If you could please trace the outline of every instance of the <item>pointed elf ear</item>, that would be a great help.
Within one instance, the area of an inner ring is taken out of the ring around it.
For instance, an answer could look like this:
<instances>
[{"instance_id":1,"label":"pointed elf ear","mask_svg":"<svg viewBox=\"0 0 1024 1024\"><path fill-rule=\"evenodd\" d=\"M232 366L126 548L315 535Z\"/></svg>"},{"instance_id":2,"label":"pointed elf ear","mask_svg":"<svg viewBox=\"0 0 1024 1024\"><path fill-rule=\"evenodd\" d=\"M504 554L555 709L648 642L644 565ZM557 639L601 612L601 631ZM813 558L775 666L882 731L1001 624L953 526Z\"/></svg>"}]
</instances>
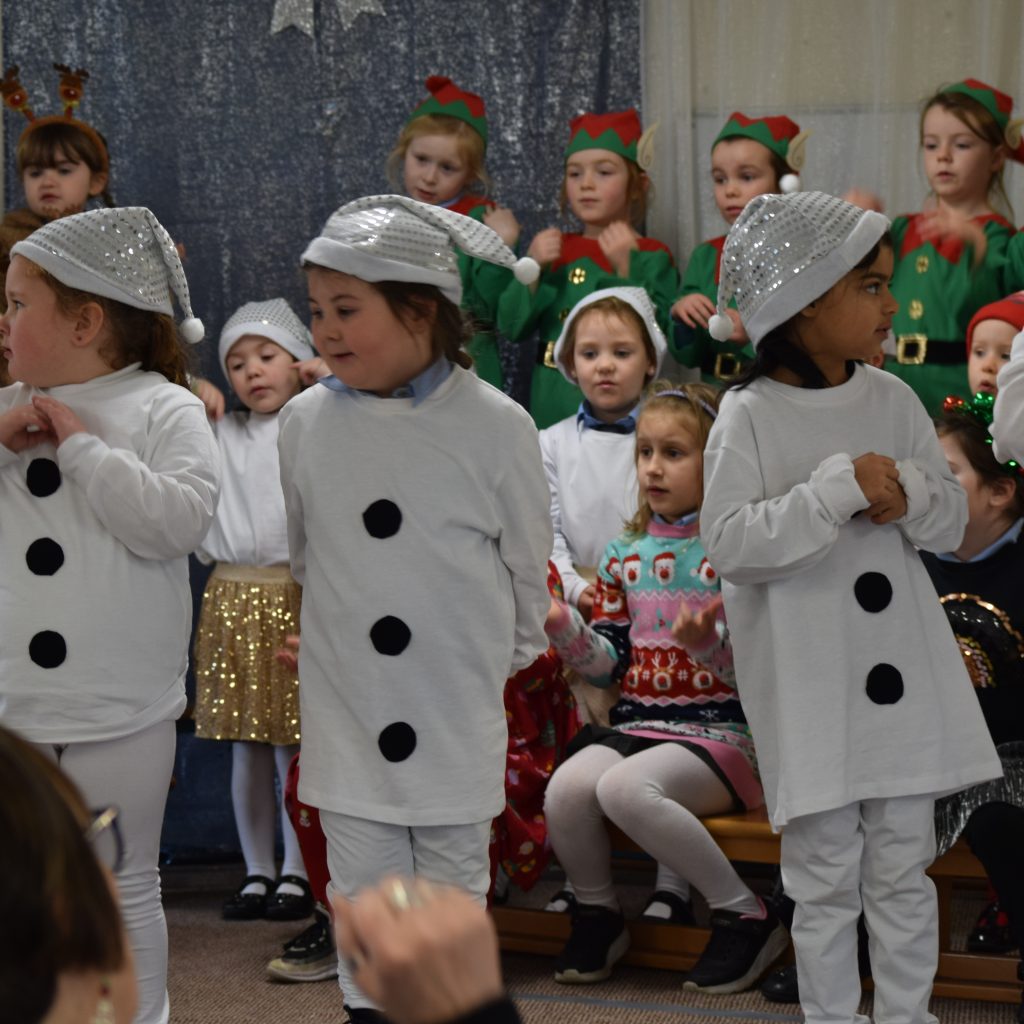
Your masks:
<instances>
[{"instance_id":1,"label":"pointed elf ear","mask_svg":"<svg viewBox=\"0 0 1024 1024\"><path fill-rule=\"evenodd\" d=\"M807 139L813 133L808 130L802 130L790 141L787 152L786 163L792 168L794 172L798 172L803 168L806 157L806 152L805 148Z\"/></svg>"},{"instance_id":2,"label":"pointed elf ear","mask_svg":"<svg viewBox=\"0 0 1024 1024\"><path fill-rule=\"evenodd\" d=\"M654 157L654 151L653 140L660 122L656 122L645 130L638 141L637 146L637 163L641 170L647 172L653 163Z\"/></svg>"}]
</instances>

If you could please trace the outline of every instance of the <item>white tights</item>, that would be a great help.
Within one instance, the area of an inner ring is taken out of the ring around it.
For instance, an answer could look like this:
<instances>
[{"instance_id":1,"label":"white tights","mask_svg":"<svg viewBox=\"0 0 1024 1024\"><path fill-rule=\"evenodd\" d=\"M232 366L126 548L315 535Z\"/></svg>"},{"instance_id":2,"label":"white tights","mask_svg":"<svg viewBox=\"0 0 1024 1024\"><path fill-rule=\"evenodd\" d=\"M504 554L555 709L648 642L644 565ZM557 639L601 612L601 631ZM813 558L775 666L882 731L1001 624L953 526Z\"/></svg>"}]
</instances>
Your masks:
<instances>
[{"instance_id":1,"label":"white tights","mask_svg":"<svg viewBox=\"0 0 1024 1024\"><path fill-rule=\"evenodd\" d=\"M547 789L545 810L552 846L581 903L619 909L612 879L610 842L603 821L606 816L648 853L697 888L713 908L752 914L761 913L758 899L742 881L698 818L731 811L734 800L725 785L700 757L678 743L666 742L627 758L607 746L595 744L585 748L556 769Z\"/></svg>"},{"instance_id":2,"label":"white tights","mask_svg":"<svg viewBox=\"0 0 1024 1024\"><path fill-rule=\"evenodd\" d=\"M268 743L233 742L231 792L233 809L247 874L274 878L276 874L274 854L276 803L274 776L276 767L277 776L283 786L290 761L298 750L298 745L273 746ZM281 823L284 846L284 861L281 874L307 877L297 838L281 800Z\"/></svg>"},{"instance_id":3,"label":"white tights","mask_svg":"<svg viewBox=\"0 0 1024 1024\"><path fill-rule=\"evenodd\" d=\"M169 1013L167 990L167 930L162 906L158 861L163 817L173 766L176 736L174 722L161 722L133 735L109 741L72 743L61 747L37 743L38 750L56 761L82 792L89 808L100 810L112 805L119 809L118 823L124 842L124 861L116 877L123 919L134 956L140 999L135 1024L167 1024Z\"/></svg>"}]
</instances>

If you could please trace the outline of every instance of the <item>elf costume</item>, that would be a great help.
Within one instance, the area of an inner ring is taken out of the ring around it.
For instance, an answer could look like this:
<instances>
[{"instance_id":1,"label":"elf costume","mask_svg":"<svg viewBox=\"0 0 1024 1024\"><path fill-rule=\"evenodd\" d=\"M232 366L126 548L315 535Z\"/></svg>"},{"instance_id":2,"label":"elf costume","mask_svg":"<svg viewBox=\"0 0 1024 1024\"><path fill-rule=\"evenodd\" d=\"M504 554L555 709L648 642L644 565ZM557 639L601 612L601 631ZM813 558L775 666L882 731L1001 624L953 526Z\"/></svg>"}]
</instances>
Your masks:
<instances>
[{"instance_id":1,"label":"elf costume","mask_svg":"<svg viewBox=\"0 0 1024 1024\"><path fill-rule=\"evenodd\" d=\"M737 111L731 114L710 148L712 153L719 142L736 138L749 138L764 146L783 161L791 169L793 181L779 182L783 191L795 191L800 187L797 173L804 164L804 144L810 132L801 132L798 125L784 115L751 119ZM700 368L702 380L707 383L721 386L740 373L753 358L754 352L749 342L741 344L713 339L705 327L692 328L677 322L673 327L679 361L687 366ZM699 244L693 251L687 264L678 298L693 294L704 294L714 303L717 297L721 255L726 236L722 235Z\"/></svg>"},{"instance_id":2,"label":"elf costume","mask_svg":"<svg viewBox=\"0 0 1024 1024\"><path fill-rule=\"evenodd\" d=\"M891 289L900 307L892 322L897 344L895 357L886 361L886 367L911 385L931 414L937 414L947 393L965 393L967 386L964 339L970 318L981 306L995 301L1014 288L1007 275L1007 249L1016 229L1003 217L993 212L972 218L984 231L987 248L979 261L972 246L950 236L926 241L922 236L923 213L895 217L891 229L895 250L895 266ZM1009 120L1013 102L1009 96L972 78L945 88L944 92L965 94L983 105L1003 131L1011 159L1024 163L1024 147L1020 139L1020 122Z\"/></svg>"},{"instance_id":3,"label":"elf costume","mask_svg":"<svg viewBox=\"0 0 1024 1024\"><path fill-rule=\"evenodd\" d=\"M475 371L481 378L502 390L504 381L494 327L498 298L512 279L510 272L505 268L479 260L459 251L458 256L459 271L463 284L462 306L473 318L475 334L466 347L473 358ZM427 115L450 117L463 121L476 131L487 146L488 131L483 100L478 95L462 90L447 77L431 76L424 82L430 96L414 109L406 123ZM465 192L442 206L447 209L483 222L485 214L496 206L493 201L478 193Z\"/></svg>"},{"instance_id":4,"label":"elf costume","mask_svg":"<svg viewBox=\"0 0 1024 1024\"><path fill-rule=\"evenodd\" d=\"M539 334L537 356L531 383L530 410L538 427L542 429L577 412L582 392L562 377L552 356L564 320L579 300L597 289L631 284L645 287L659 313L660 325L667 326L668 311L678 288L678 274L670 249L658 240L641 237L631 254L628 278L618 277L596 239L576 233L563 233L560 257L543 270L535 291L513 280L500 297L497 322L500 333L517 342ZM650 162L641 155L643 141L639 117L634 109L606 114L584 114L572 120L570 140L565 152L566 160L579 151L599 149L612 152L644 169Z\"/></svg>"}]
</instances>

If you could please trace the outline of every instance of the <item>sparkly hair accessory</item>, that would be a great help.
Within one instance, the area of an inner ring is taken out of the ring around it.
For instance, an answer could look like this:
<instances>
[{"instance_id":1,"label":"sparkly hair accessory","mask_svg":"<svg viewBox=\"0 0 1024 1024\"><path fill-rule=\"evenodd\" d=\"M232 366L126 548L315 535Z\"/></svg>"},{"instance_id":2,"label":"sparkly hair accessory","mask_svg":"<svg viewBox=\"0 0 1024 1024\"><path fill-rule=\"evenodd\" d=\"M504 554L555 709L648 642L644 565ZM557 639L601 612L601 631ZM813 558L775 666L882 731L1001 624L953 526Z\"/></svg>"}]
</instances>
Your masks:
<instances>
[{"instance_id":1,"label":"sparkly hair accessory","mask_svg":"<svg viewBox=\"0 0 1024 1024\"><path fill-rule=\"evenodd\" d=\"M11 255L20 255L38 265L67 286L112 299L143 310L173 316L172 291L185 317L178 328L185 341L194 344L203 339L203 323L192 315L188 286L178 254L168 233L149 209L141 207L121 207L89 211L51 221L12 247Z\"/></svg>"},{"instance_id":2,"label":"sparkly hair accessory","mask_svg":"<svg viewBox=\"0 0 1024 1024\"><path fill-rule=\"evenodd\" d=\"M569 374L569 365L562 359L570 326L586 309L602 299L616 298L632 307L643 322L656 355L655 376L659 372L667 350L667 343L663 332L657 321L655 309L646 290L639 287L614 287L595 291L580 300L573 308L564 322L561 333L554 347L553 354L554 361L565 379L575 386L578 382Z\"/></svg>"},{"instance_id":3,"label":"sparkly hair accessory","mask_svg":"<svg viewBox=\"0 0 1024 1024\"><path fill-rule=\"evenodd\" d=\"M484 103L480 96L461 89L445 76L429 76L424 83L430 96L416 107L408 119L407 123L426 115L441 115L457 118L472 127L482 138L486 148L488 133Z\"/></svg>"},{"instance_id":4,"label":"sparkly hair accessory","mask_svg":"<svg viewBox=\"0 0 1024 1024\"><path fill-rule=\"evenodd\" d=\"M53 67L60 75L59 92L64 108L63 114L37 118L29 103L28 93L19 80L19 66L8 67L0 84L0 93L6 106L13 111L20 113L30 122L21 135L22 140L33 132L46 125L60 123L73 125L90 138L103 159L103 172L109 171L109 156L106 143L91 125L74 117L74 112L81 101L86 80L90 77L86 69L80 68L73 70L67 65L54 63Z\"/></svg>"},{"instance_id":5,"label":"sparkly hair accessory","mask_svg":"<svg viewBox=\"0 0 1024 1024\"><path fill-rule=\"evenodd\" d=\"M987 444L992 445L993 439L989 431L992 423L995 395L980 392L967 399L957 395L949 395L943 400L943 413L968 417L982 428ZM1015 459L1002 462L996 460L998 465L1011 475L1024 476L1024 468Z\"/></svg>"},{"instance_id":6,"label":"sparkly hair accessory","mask_svg":"<svg viewBox=\"0 0 1024 1024\"><path fill-rule=\"evenodd\" d=\"M991 115L1003 133L1005 143L1013 160L1024 163L1024 141L1022 141L1022 130L1024 119L1011 119L1013 100L1010 96L976 79L971 78L941 88L940 93L959 93L969 96L984 107Z\"/></svg>"},{"instance_id":7,"label":"sparkly hair accessory","mask_svg":"<svg viewBox=\"0 0 1024 1024\"><path fill-rule=\"evenodd\" d=\"M742 324L755 347L769 331L779 326L821 296L856 266L886 232L890 222L881 214L865 210L822 192L800 192L789 195L764 194L751 199L732 226L723 247L716 314L709 319L709 331L717 341L729 340L734 324L725 312L731 299L735 298Z\"/></svg>"},{"instance_id":8,"label":"sparkly hair accessory","mask_svg":"<svg viewBox=\"0 0 1024 1024\"><path fill-rule=\"evenodd\" d=\"M661 390L649 395L648 400L665 397L676 397L688 402L692 405L699 406L713 421L717 419L717 410L703 399L697 398L681 389L669 389Z\"/></svg>"},{"instance_id":9,"label":"sparkly hair accessory","mask_svg":"<svg viewBox=\"0 0 1024 1024\"><path fill-rule=\"evenodd\" d=\"M783 115L760 118L750 118L736 110L730 116L712 145L712 150L721 141L739 137L749 138L760 143L786 163L793 173L783 175L779 182L781 192L788 193L799 191L801 184L798 172L802 169L805 161L805 143L811 132L800 130L799 126L789 118Z\"/></svg>"},{"instance_id":10,"label":"sparkly hair accessory","mask_svg":"<svg viewBox=\"0 0 1024 1024\"><path fill-rule=\"evenodd\" d=\"M310 332L282 297L268 300L248 303L240 307L225 323L219 340L218 353L221 364L226 374L227 370L226 360L231 348L240 338L251 335L269 339L300 361L311 359L315 356Z\"/></svg>"},{"instance_id":11,"label":"sparkly hair accessory","mask_svg":"<svg viewBox=\"0 0 1024 1024\"><path fill-rule=\"evenodd\" d=\"M469 255L511 269L517 280L525 284L533 283L539 277L539 266L531 257L518 258L492 229L469 217L399 195L377 195L356 200L341 207L328 219L320 235L311 241L301 256L301 261L357 277L368 282L395 281L434 285L451 301L458 303L462 295L462 284L457 262L456 248Z\"/></svg>"}]
</instances>

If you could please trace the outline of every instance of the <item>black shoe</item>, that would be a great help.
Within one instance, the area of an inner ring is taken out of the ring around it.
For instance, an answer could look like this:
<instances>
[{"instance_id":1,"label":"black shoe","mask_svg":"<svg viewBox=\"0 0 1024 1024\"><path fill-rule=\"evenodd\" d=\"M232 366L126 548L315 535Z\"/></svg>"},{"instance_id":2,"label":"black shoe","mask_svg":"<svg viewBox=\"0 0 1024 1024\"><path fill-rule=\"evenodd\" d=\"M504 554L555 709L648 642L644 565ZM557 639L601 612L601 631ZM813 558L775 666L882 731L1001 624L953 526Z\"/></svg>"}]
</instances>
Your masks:
<instances>
[{"instance_id":1,"label":"black shoe","mask_svg":"<svg viewBox=\"0 0 1024 1024\"><path fill-rule=\"evenodd\" d=\"M770 973L760 987L760 994L770 1002L792 1004L799 1003L799 995L797 969L795 963Z\"/></svg>"},{"instance_id":2,"label":"black shoe","mask_svg":"<svg viewBox=\"0 0 1024 1024\"><path fill-rule=\"evenodd\" d=\"M974 928L967 939L967 948L969 952L996 955L1004 955L1014 950L1017 946L1012 933L1008 916L1001 908L997 900L987 905L978 918Z\"/></svg>"},{"instance_id":3,"label":"black shoe","mask_svg":"<svg viewBox=\"0 0 1024 1024\"><path fill-rule=\"evenodd\" d=\"M554 977L557 982L575 984L589 984L608 978L614 965L629 948L630 938L621 913L602 906L577 904L573 917L572 930L566 945L556 961Z\"/></svg>"},{"instance_id":4,"label":"black shoe","mask_svg":"<svg viewBox=\"0 0 1024 1024\"><path fill-rule=\"evenodd\" d=\"M225 920L251 920L260 919L265 916L268 899L275 885L274 880L265 876L251 875L246 877L234 894L226 900L222 906L222 915ZM247 886L261 882L264 886L263 894L242 892Z\"/></svg>"},{"instance_id":5,"label":"black shoe","mask_svg":"<svg viewBox=\"0 0 1024 1024\"><path fill-rule=\"evenodd\" d=\"M283 954L269 963L267 969L268 975L276 980L290 982L314 982L336 978L338 971L338 959L332 936L329 916L325 908L318 904L315 910L313 923L295 937L285 944Z\"/></svg>"},{"instance_id":6,"label":"black shoe","mask_svg":"<svg viewBox=\"0 0 1024 1024\"><path fill-rule=\"evenodd\" d=\"M693 968L684 976L683 988L721 994L740 992L752 986L789 944L788 934L772 910L762 903L764 917L760 919L725 910L714 910L711 919L711 934L703 953Z\"/></svg>"},{"instance_id":7,"label":"black shoe","mask_svg":"<svg viewBox=\"0 0 1024 1024\"><path fill-rule=\"evenodd\" d=\"M314 901L309 881L296 875L282 875L278 880L276 889L266 902L265 916L270 920L283 921L299 920L309 917L313 911ZM301 895L280 892L279 888L285 882L299 887L303 890Z\"/></svg>"},{"instance_id":8,"label":"black shoe","mask_svg":"<svg viewBox=\"0 0 1024 1024\"><path fill-rule=\"evenodd\" d=\"M350 1024L388 1024L388 1019L384 1014L377 1010L367 1007L355 1008L351 1008L346 1005L343 1007L347 1013Z\"/></svg>"},{"instance_id":9,"label":"black shoe","mask_svg":"<svg viewBox=\"0 0 1024 1024\"><path fill-rule=\"evenodd\" d=\"M571 914L575 912L577 905L577 900L574 892L568 889L562 889L555 893L544 907L545 912L566 913Z\"/></svg>"},{"instance_id":10,"label":"black shoe","mask_svg":"<svg viewBox=\"0 0 1024 1024\"><path fill-rule=\"evenodd\" d=\"M692 903L673 892L659 890L654 892L648 900L645 908L640 919L653 923L657 923L692 926L696 923L692 908ZM658 903L663 904L669 907L670 913L668 917L651 913L652 905Z\"/></svg>"}]
</instances>

